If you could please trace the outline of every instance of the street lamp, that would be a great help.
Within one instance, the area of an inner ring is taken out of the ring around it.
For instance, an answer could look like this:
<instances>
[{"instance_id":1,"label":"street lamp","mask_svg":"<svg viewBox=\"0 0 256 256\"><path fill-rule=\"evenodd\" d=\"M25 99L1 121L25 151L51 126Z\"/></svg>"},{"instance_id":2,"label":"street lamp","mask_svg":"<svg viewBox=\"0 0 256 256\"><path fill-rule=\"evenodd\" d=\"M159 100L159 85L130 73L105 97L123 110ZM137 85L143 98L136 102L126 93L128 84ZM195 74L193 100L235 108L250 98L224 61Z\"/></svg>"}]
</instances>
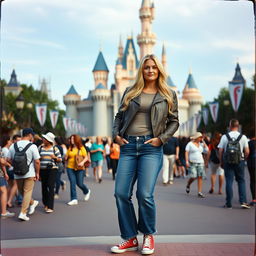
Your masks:
<instances>
[{"instance_id":1,"label":"street lamp","mask_svg":"<svg viewBox=\"0 0 256 256\"><path fill-rule=\"evenodd\" d=\"M29 111L29 117L28 124L30 128L31 126L31 114L33 106L33 104L29 102L28 104L27 102L27 107Z\"/></svg>"},{"instance_id":2,"label":"street lamp","mask_svg":"<svg viewBox=\"0 0 256 256\"><path fill-rule=\"evenodd\" d=\"M15 99L17 109L21 110L25 107L24 106L25 101L23 96L22 93L16 98L16 101Z\"/></svg>"}]
</instances>

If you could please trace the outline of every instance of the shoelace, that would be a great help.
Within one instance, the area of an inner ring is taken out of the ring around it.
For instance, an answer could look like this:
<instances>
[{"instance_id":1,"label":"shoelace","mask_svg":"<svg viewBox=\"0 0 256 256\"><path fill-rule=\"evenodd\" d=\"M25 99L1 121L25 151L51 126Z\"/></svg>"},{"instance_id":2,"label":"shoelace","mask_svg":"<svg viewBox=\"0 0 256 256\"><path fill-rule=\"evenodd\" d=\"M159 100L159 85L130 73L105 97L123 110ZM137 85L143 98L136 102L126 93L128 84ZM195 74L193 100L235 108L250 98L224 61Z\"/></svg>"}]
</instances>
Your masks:
<instances>
[{"instance_id":1,"label":"shoelace","mask_svg":"<svg viewBox=\"0 0 256 256\"><path fill-rule=\"evenodd\" d=\"M146 236L144 242L144 247L146 247L150 248L151 242L151 237L150 236Z\"/></svg>"},{"instance_id":2,"label":"shoelace","mask_svg":"<svg viewBox=\"0 0 256 256\"><path fill-rule=\"evenodd\" d=\"M119 246L121 247L125 245L130 241L126 240L123 240L125 241L121 242Z\"/></svg>"}]
</instances>

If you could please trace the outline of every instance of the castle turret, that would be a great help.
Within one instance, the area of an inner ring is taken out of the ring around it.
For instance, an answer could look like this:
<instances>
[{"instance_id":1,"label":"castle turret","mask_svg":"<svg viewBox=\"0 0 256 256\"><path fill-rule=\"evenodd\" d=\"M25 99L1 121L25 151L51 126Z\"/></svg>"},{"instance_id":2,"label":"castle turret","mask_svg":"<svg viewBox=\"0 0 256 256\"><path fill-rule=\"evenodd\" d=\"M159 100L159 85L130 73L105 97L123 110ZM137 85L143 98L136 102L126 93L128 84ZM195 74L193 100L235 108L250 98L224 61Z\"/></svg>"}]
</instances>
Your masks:
<instances>
[{"instance_id":1,"label":"castle turret","mask_svg":"<svg viewBox=\"0 0 256 256\"><path fill-rule=\"evenodd\" d=\"M91 93L91 97L93 102L93 135L96 136L106 136L110 134L109 128L110 126L109 122L108 107L108 101L111 96L111 91L105 88L107 87L101 83L99 83L96 87Z\"/></svg>"},{"instance_id":2,"label":"castle turret","mask_svg":"<svg viewBox=\"0 0 256 256\"><path fill-rule=\"evenodd\" d=\"M156 41L156 36L152 31L152 21L154 18L154 10L155 8L153 2L152 4L150 0L143 0L142 3L141 7L139 12L141 21L141 32L142 33L137 36L137 42L140 47L140 58L143 58L145 55L154 53L153 52L153 46L155 45Z\"/></svg>"},{"instance_id":3,"label":"castle turret","mask_svg":"<svg viewBox=\"0 0 256 256\"><path fill-rule=\"evenodd\" d=\"M121 35L120 37L118 49L118 59L121 60L122 60L123 56L123 50L124 52L122 41Z\"/></svg>"},{"instance_id":4,"label":"castle turret","mask_svg":"<svg viewBox=\"0 0 256 256\"><path fill-rule=\"evenodd\" d=\"M101 83L107 90L108 76L109 71L104 58L102 52L100 51L96 61L95 65L93 69L93 73L95 82L95 87L99 84Z\"/></svg>"},{"instance_id":5,"label":"castle turret","mask_svg":"<svg viewBox=\"0 0 256 256\"><path fill-rule=\"evenodd\" d=\"M241 72L241 69L239 63L237 63L234 76L231 82L234 84L235 83L240 84L238 83L244 84L245 87L246 85L246 81L243 76Z\"/></svg>"},{"instance_id":6,"label":"castle turret","mask_svg":"<svg viewBox=\"0 0 256 256\"><path fill-rule=\"evenodd\" d=\"M167 58L165 46L163 43L162 50L162 64L164 68L166 73L168 73L167 62Z\"/></svg>"},{"instance_id":7,"label":"castle turret","mask_svg":"<svg viewBox=\"0 0 256 256\"><path fill-rule=\"evenodd\" d=\"M193 77L191 72L190 72L184 89L183 92L182 98L187 100L189 104L188 115L188 119L192 117L201 110L201 104L203 103L203 99L196 85Z\"/></svg>"},{"instance_id":8,"label":"castle turret","mask_svg":"<svg viewBox=\"0 0 256 256\"><path fill-rule=\"evenodd\" d=\"M19 83L17 79L17 76L14 69L12 70L14 71L12 71L9 83L4 88L5 95L8 95L6 94L11 93L16 97L19 95L22 90L22 88Z\"/></svg>"},{"instance_id":9,"label":"castle turret","mask_svg":"<svg viewBox=\"0 0 256 256\"><path fill-rule=\"evenodd\" d=\"M75 89L74 85L71 85L70 89L69 90L66 95L63 96L64 103L66 106L66 116L71 118L75 120L77 120L78 116L77 109L77 105L80 100L81 100L81 96L79 95Z\"/></svg>"}]
</instances>

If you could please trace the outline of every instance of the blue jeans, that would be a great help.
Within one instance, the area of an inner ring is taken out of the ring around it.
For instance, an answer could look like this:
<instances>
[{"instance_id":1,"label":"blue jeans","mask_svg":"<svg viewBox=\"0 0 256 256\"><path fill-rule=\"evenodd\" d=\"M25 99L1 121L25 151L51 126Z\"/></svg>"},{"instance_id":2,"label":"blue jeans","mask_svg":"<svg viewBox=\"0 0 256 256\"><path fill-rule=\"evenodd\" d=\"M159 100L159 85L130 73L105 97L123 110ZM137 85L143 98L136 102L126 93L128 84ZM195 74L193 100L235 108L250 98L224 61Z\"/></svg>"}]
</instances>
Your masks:
<instances>
[{"instance_id":1,"label":"blue jeans","mask_svg":"<svg viewBox=\"0 0 256 256\"><path fill-rule=\"evenodd\" d=\"M82 190L84 195L86 195L89 191L85 184L83 183L84 181L85 171L83 170L79 170L75 171L74 169L68 168L67 167L67 171L68 177L70 181L70 190L71 200L73 200L77 199L76 186L76 185Z\"/></svg>"},{"instance_id":2,"label":"blue jeans","mask_svg":"<svg viewBox=\"0 0 256 256\"><path fill-rule=\"evenodd\" d=\"M120 147L120 157L117 170L115 188L115 195L118 214L119 225L121 233L121 237L124 239L129 239L136 236L139 231L145 234L152 234L156 232L155 226L156 212L153 193L158 175L162 167L163 157L163 153L162 146L155 147L150 144L144 144L144 142L153 136L127 136L126 139L130 142ZM138 222L137 221L132 201L133 187L136 181L137 179L137 190L136 195L139 207Z\"/></svg>"},{"instance_id":3,"label":"blue jeans","mask_svg":"<svg viewBox=\"0 0 256 256\"><path fill-rule=\"evenodd\" d=\"M238 164L229 164L225 163L224 165L224 169L226 182L226 205L229 207L233 206L232 205L233 191L233 185L234 175L238 184L239 200L241 204L247 202L246 197L246 191L244 175L244 165L245 165L244 161L242 161Z\"/></svg>"}]
</instances>

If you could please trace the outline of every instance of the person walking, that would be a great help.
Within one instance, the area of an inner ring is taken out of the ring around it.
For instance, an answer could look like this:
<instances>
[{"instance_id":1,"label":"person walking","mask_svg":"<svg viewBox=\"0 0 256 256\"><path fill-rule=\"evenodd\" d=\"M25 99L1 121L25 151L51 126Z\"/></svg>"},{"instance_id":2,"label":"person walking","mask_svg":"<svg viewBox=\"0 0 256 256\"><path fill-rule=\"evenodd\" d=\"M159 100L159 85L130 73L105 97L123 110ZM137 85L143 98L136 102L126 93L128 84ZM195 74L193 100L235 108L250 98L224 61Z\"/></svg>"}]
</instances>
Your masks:
<instances>
[{"instance_id":1,"label":"person walking","mask_svg":"<svg viewBox=\"0 0 256 256\"><path fill-rule=\"evenodd\" d=\"M116 143L112 142L110 145L110 158L112 169L112 179L115 180L116 170L117 170L118 162L120 155L120 146Z\"/></svg>"},{"instance_id":2,"label":"person walking","mask_svg":"<svg viewBox=\"0 0 256 256\"><path fill-rule=\"evenodd\" d=\"M44 206L45 212L48 213L52 213L54 210L54 193L56 178L58 170L57 162L58 163L62 161L61 155L59 150L55 145L54 147L55 140L55 136L53 133L49 132L46 134L42 135L43 143L39 148L40 158L40 175L42 191L42 199Z\"/></svg>"},{"instance_id":3,"label":"person walking","mask_svg":"<svg viewBox=\"0 0 256 256\"><path fill-rule=\"evenodd\" d=\"M104 157L105 152L103 143L102 142L102 138L99 136L97 136L96 139L96 143L93 143L90 149L92 163L91 163L94 173L96 181L96 182L101 183L102 181L102 169Z\"/></svg>"},{"instance_id":4,"label":"person walking","mask_svg":"<svg viewBox=\"0 0 256 256\"><path fill-rule=\"evenodd\" d=\"M87 153L83 145L82 146L82 141L80 136L76 134L74 134L70 136L70 145L67 152L65 159L67 162L67 172L70 183L70 193L71 199L72 200L67 203L69 206L77 205L78 203L76 188L76 185L81 189L84 195L84 201L88 201L89 200L91 191L87 187L84 183L85 172L85 168L84 166L87 160ZM81 156L84 158L78 164L77 160L77 156Z\"/></svg>"},{"instance_id":5,"label":"person walking","mask_svg":"<svg viewBox=\"0 0 256 256\"><path fill-rule=\"evenodd\" d=\"M141 60L135 83L132 87L128 87L124 92L119 109L115 117L112 135L116 143L120 144L120 156L116 175L115 190L115 194L121 237L124 241L118 245L111 247L112 253L121 253L138 249L138 244L137 235L140 230L144 235L141 254L153 254L155 249L153 236L156 231L156 209L154 201L154 190L157 178L162 166L163 151L162 146L175 132L178 128L179 124L178 118L177 97L175 92L170 89L166 82L166 74L162 65L154 55L147 55ZM138 222L137 220L132 200L133 187L137 179L137 190L136 194L138 203Z\"/></svg>"},{"instance_id":6,"label":"person walking","mask_svg":"<svg viewBox=\"0 0 256 256\"><path fill-rule=\"evenodd\" d=\"M185 151L186 149L185 156L186 162L186 166L189 170L189 175L190 177L187 183L186 188L186 192L190 194L190 186L196 179L198 182L198 197L203 198L205 197L202 191L203 178L205 177L205 163L203 157L203 152L207 153L208 151L208 147L204 141L203 142L203 137L202 133L198 132L197 132L191 137L191 141L187 144Z\"/></svg>"},{"instance_id":7,"label":"person walking","mask_svg":"<svg viewBox=\"0 0 256 256\"><path fill-rule=\"evenodd\" d=\"M14 177L17 183L18 189L23 198L21 207L21 211L18 218L23 221L29 221L30 218L27 215L27 211L30 216L35 212L35 209L39 203L38 201L32 198L33 189L35 184L35 181L39 180L40 162L40 157L38 149L36 145L32 144L33 140L34 132L32 128L25 128L22 132L22 137L20 141L18 141L11 146L9 150L7 160L11 163L14 168ZM26 159L25 164L18 161L20 159ZM18 166L23 166L21 167L25 169L19 169ZM19 153L20 157L16 157ZM21 157L21 155L24 156L26 157Z\"/></svg>"},{"instance_id":8,"label":"person walking","mask_svg":"<svg viewBox=\"0 0 256 256\"><path fill-rule=\"evenodd\" d=\"M179 148L178 139L175 137L171 137L168 141L168 142L163 145L163 171L162 175L163 183L164 185L173 184L174 176L174 166L177 159L178 161L179 157Z\"/></svg>"},{"instance_id":9,"label":"person walking","mask_svg":"<svg viewBox=\"0 0 256 256\"><path fill-rule=\"evenodd\" d=\"M221 135L221 133L217 132L215 132L210 142L209 147L208 145L209 150L207 154L207 160L208 166L211 171L211 187L209 191L210 194L213 194L214 192L215 185L216 181L216 176L218 176L219 183L219 187L218 194L222 195L222 188L224 181L224 172L223 168L221 168L220 164L218 148L217 147L220 141Z\"/></svg>"},{"instance_id":10,"label":"person walking","mask_svg":"<svg viewBox=\"0 0 256 256\"><path fill-rule=\"evenodd\" d=\"M246 189L244 173L245 164L245 160L249 154L249 148L248 141L245 135L242 135L239 131L239 121L236 119L231 119L229 123L229 127L230 131L222 136L220 142L218 146L219 150L219 156L221 164L224 168L224 172L226 181L226 202L224 207L230 209L232 208L233 188L233 184L234 176L238 184L239 199L241 208L248 209L251 207L247 204L246 193Z\"/></svg>"}]
</instances>

